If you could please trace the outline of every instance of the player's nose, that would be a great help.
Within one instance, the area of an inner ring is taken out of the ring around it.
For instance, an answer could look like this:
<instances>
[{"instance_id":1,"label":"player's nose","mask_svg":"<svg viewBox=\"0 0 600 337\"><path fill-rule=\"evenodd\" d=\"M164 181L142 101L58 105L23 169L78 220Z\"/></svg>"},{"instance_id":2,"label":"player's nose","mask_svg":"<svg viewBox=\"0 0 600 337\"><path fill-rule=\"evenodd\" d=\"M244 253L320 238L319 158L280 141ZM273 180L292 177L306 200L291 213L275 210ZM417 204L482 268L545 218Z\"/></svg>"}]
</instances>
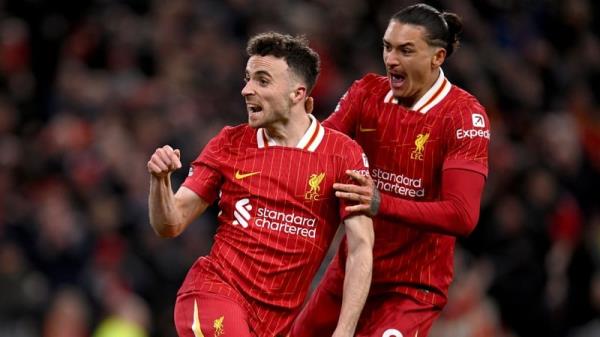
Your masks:
<instances>
[{"instance_id":1,"label":"player's nose","mask_svg":"<svg viewBox=\"0 0 600 337\"><path fill-rule=\"evenodd\" d=\"M384 62L385 64L388 68L396 66L399 64L399 59L396 54L392 52L389 52L384 54Z\"/></svg>"},{"instance_id":2,"label":"player's nose","mask_svg":"<svg viewBox=\"0 0 600 337\"><path fill-rule=\"evenodd\" d=\"M251 84L251 81L247 81L241 91L241 95L245 97L246 96L248 96L254 93L254 91Z\"/></svg>"}]
</instances>

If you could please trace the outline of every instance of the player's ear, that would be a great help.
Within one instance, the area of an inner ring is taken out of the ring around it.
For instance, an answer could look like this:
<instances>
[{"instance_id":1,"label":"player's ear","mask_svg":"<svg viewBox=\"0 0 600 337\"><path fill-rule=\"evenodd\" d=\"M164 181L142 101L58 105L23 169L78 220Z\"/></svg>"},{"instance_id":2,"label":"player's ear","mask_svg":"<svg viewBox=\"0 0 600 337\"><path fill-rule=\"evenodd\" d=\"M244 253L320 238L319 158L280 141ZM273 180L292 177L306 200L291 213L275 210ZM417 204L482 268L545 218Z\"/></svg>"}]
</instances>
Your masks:
<instances>
[{"instance_id":1,"label":"player's ear","mask_svg":"<svg viewBox=\"0 0 600 337\"><path fill-rule=\"evenodd\" d=\"M443 48L436 48L431 60L431 65L432 69L435 68L439 67L444 63L446 55L446 50Z\"/></svg>"},{"instance_id":2,"label":"player's ear","mask_svg":"<svg viewBox=\"0 0 600 337\"><path fill-rule=\"evenodd\" d=\"M306 98L307 92L306 87L301 85L297 85L291 92L290 94L290 98L292 101L292 103L296 104L302 101Z\"/></svg>"},{"instance_id":3,"label":"player's ear","mask_svg":"<svg viewBox=\"0 0 600 337\"><path fill-rule=\"evenodd\" d=\"M305 103L305 107L306 113L311 114L314 108L314 100L310 95L308 98L307 96Z\"/></svg>"}]
</instances>

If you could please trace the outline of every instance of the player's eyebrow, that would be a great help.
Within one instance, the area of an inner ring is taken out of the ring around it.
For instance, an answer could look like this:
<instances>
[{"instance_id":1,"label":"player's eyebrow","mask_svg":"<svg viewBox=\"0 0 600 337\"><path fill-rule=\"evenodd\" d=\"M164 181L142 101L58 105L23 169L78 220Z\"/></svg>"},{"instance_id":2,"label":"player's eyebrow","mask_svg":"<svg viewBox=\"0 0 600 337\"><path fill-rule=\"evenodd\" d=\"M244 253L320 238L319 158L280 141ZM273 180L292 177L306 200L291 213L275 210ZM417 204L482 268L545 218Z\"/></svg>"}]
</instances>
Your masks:
<instances>
[{"instance_id":1,"label":"player's eyebrow","mask_svg":"<svg viewBox=\"0 0 600 337\"><path fill-rule=\"evenodd\" d=\"M246 76L265 76L271 78L272 76L268 71L264 70L258 70L255 72L251 74L247 69L246 72Z\"/></svg>"},{"instance_id":2,"label":"player's eyebrow","mask_svg":"<svg viewBox=\"0 0 600 337\"><path fill-rule=\"evenodd\" d=\"M392 46L396 48L410 47L414 47L414 42L410 41L409 42L405 42L395 46L390 42L384 38L383 39L383 44L386 45Z\"/></svg>"}]
</instances>

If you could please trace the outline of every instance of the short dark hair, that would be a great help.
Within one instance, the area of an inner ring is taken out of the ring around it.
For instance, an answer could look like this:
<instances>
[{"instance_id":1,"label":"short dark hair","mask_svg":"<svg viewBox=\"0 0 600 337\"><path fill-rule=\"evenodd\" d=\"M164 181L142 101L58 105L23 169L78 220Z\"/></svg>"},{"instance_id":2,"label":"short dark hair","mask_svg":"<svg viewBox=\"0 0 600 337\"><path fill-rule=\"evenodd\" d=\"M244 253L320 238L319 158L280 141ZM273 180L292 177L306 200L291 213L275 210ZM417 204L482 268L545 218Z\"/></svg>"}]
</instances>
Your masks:
<instances>
[{"instance_id":1,"label":"short dark hair","mask_svg":"<svg viewBox=\"0 0 600 337\"><path fill-rule=\"evenodd\" d=\"M253 36L248 42L246 49L248 56L265 56L270 55L279 58L283 58L286 62L291 70L303 80L307 86L307 93L310 93L314 86L320 71L320 59L318 54L308 46L308 40L303 36L294 36L273 32L267 32Z\"/></svg>"},{"instance_id":2,"label":"short dark hair","mask_svg":"<svg viewBox=\"0 0 600 337\"><path fill-rule=\"evenodd\" d=\"M391 19L402 23L418 25L426 28L426 40L429 45L439 46L446 49L447 56L448 58L459 45L459 35L462 31L463 26L461 18L454 13L446 12L441 12L435 8L426 4L420 3L405 8L393 15Z\"/></svg>"}]
</instances>

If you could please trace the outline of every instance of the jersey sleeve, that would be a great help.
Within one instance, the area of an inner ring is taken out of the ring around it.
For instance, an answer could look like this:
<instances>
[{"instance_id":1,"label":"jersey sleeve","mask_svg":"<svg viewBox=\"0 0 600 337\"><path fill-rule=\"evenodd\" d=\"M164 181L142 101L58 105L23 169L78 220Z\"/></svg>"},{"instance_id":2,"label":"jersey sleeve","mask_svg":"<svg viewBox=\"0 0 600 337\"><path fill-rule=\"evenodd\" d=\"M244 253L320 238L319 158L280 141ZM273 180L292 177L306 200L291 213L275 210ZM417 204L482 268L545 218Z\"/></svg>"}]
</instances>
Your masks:
<instances>
[{"instance_id":1,"label":"jersey sleeve","mask_svg":"<svg viewBox=\"0 0 600 337\"><path fill-rule=\"evenodd\" d=\"M408 225L420 229L455 236L466 236L474 229L478 221L481 198L485 182L484 176L473 171L460 169L450 169L444 171L442 175L441 200L437 201L422 202L404 199L386 194L381 194L381 202L379 210L379 215L394 221L402 221Z\"/></svg>"},{"instance_id":2,"label":"jersey sleeve","mask_svg":"<svg viewBox=\"0 0 600 337\"><path fill-rule=\"evenodd\" d=\"M365 96L366 98L364 87L366 82L369 81L369 74L364 78L354 82L344 95L340 99L334 111L322 124L326 127L328 127L343 133L354 139L356 129L363 106Z\"/></svg>"},{"instance_id":3,"label":"jersey sleeve","mask_svg":"<svg viewBox=\"0 0 600 337\"><path fill-rule=\"evenodd\" d=\"M226 139L226 129L223 129L217 136L210 140L197 158L191 164L188 176L182 185L194 192L208 203L212 204L218 198L218 192L223 181L222 171L220 165L221 159L219 155L227 145Z\"/></svg>"},{"instance_id":4,"label":"jersey sleeve","mask_svg":"<svg viewBox=\"0 0 600 337\"><path fill-rule=\"evenodd\" d=\"M483 107L475 102L468 102L457 105L453 114L448 117L445 137L447 145L447 153L443 165L443 170L450 169L464 169L477 172L487 177L488 171L488 151L491 133L489 120Z\"/></svg>"},{"instance_id":5,"label":"jersey sleeve","mask_svg":"<svg viewBox=\"0 0 600 337\"><path fill-rule=\"evenodd\" d=\"M341 159L343 163L341 172L337 182L345 184L357 184L344 172L347 170L353 170L358 172L365 176L369 174L369 166L367 157L360 146L360 145L353 141L351 141L343 153L343 157ZM340 219L345 219L351 214L345 210L346 206L350 203L340 198L339 213L340 211Z\"/></svg>"}]
</instances>

